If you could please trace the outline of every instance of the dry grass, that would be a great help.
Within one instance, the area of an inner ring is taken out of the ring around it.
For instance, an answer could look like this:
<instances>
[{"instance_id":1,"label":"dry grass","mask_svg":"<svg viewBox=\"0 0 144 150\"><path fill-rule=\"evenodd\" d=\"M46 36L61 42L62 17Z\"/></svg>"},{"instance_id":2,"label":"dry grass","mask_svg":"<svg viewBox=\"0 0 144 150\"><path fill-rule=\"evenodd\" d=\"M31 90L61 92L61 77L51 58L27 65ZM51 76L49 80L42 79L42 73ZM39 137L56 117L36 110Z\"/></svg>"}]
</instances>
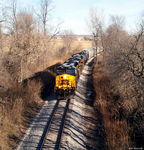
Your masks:
<instances>
[{"instance_id":1,"label":"dry grass","mask_svg":"<svg viewBox=\"0 0 144 150\"><path fill-rule=\"evenodd\" d=\"M1 132L0 137L1 141L0 139L0 148L3 150L9 150L11 145L11 142L13 142L9 140L11 137L11 140L16 137L18 138L20 134L21 129L23 120L22 116L23 108L23 100L21 99L16 99L11 109L9 105L9 110L8 112L6 108L4 108L3 112L0 113L2 117L1 120L2 118L1 122L2 122L0 129Z\"/></svg>"},{"instance_id":2,"label":"dry grass","mask_svg":"<svg viewBox=\"0 0 144 150\"><path fill-rule=\"evenodd\" d=\"M92 42L91 41L83 40L78 41L80 40L74 40L72 46L73 50L74 49L77 47L81 47L81 49L91 48L92 46ZM58 47L62 47L64 45L63 40L61 40L55 39L57 40L53 40L52 43L56 43L55 46Z\"/></svg>"},{"instance_id":3,"label":"dry grass","mask_svg":"<svg viewBox=\"0 0 144 150\"><path fill-rule=\"evenodd\" d=\"M105 73L105 72L100 65L97 65L95 69L94 78L95 82L96 96L95 107L98 108L99 111L102 115L103 124L106 136L106 145L109 150L124 150L129 148L129 133L130 129L125 119L124 121L120 112L121 105L118 103L114 103L113 98L114 93L112 93L112 86L110 81L108 77Z\"/></svg>"},{"instance_id":4,"label":"dry grass","mask_svg":"<svg viewBox=\"0 0 144 150\"><path fill-rule=\"evenodd\" d=\"M0 67L4 69L0 69L0 131L0 150L10 150L15 147L21 137L30 123L32 118L34 117L44 102L41 100L40 95L42 89L50 83L53 78L49 71L47 73L47 68L57 63L61 63L71 56L71 54L79 51L84 48L88 48L90 45L90 43L86 41L74 41L71 48L68 53L66 48L61 41L49 41L48 37L37 34L38 35L32 35L27 41L27 36L23 35L18 41L11 36L3 36L3 43L1 46L1 56ZM19 81L19 77L23 80L31 77L35 79L28 81L26 85L22 85ZM23 62L21 61L23 58Z\"/></svg>"},{"instance_id":5,"label":"dry grass","mask_svg":"<svg viewBox=\"0 0 144 150\"><path fill-rule=\"evenodd\" d=\"M26 129L25 123L26 124L25 118L27 121L32 119L27 117L25 114L25 112L32 114L33 118L36 114L36 110L33 109L38 109L42 104L43 103L40 99L39 94L41 86L41 84L40 83L32 82L30 83L29 83L27 87L20 87L20 86L14 89L7 92L7 97L4 97L3 101L3 105L1 102L0 110L0 114L1 118L0 123L1 121L0 130L0 149L5 150L10 150L15 147L17 143L18 143L21 136L25 131ZM10 95L12 94L13 96ZM33 115L32 113L33 111Z\"/></svg>"}]
</instances>

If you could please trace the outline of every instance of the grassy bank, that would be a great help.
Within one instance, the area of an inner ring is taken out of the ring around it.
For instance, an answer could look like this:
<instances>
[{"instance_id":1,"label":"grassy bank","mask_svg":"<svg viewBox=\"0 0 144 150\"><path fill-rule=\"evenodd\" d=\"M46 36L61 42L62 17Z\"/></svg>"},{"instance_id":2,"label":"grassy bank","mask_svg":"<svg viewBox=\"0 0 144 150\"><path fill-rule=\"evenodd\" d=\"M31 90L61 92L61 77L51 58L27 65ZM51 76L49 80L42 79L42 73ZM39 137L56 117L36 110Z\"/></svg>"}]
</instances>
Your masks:
<instances>
[{"instance_id":1,"label":"grassy bank","mask_svg":"<svg viewBox=\"0 0 144 150\"><path fill-rule=\"evenodd\" d=\"M106 137L106 145L107 149L112 150L124 150L129 148L131 144L130 143L130 138L129 134L131 129L130 128L127 122L124 118L123 113L123 108L122 104L117 101L119 98L120 97L119 94L114 92L114 87L111 82L108 75L104 69L102 65L96 65L95 67L94 74L94 78L96 94L96 99L94 105L102 115L103 124Z\"/></svg>"},{"instance_id":2,"label":"grassy bank","mask_svg":"<svg viewBox=\"0 0 144 150\"><path fill-rule=\"evenodd\" d=\"M142 99L143 99L141 95L139 97L138 92L141 93L141 89L137 90L134 91L133 81L131 78L128 80L124 80L129 76L126 76L124 72L121 76L114 78L114 76L109 69L104 66L101 61L101 63L95 65L94 74L93 73L95 89L96 93L96 97L94 105L97 110L101 113L103 122L104 129L106 137L106 141L107 149L112 150L125 150L131 148L135 148L142 149L144 146L143 142L144 140L144 134L143 120L144 122L143 115L143 104Z\"/></svg>"}]
</instances>

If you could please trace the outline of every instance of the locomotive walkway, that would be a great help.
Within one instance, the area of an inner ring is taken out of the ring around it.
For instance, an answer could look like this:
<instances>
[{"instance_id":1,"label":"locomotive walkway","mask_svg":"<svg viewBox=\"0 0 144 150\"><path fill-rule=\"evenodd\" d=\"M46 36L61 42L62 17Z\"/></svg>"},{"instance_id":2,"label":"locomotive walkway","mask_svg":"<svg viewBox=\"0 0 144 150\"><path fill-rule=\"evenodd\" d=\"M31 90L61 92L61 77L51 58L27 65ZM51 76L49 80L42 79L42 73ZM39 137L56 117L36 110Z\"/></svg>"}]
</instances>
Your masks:
<instances>
[{"instance_id":1,"label":"locomotive walkway","mask_svg":"<svg viewBox=\"0 0 144 150\"><path fill-rule=\"evenodd\" d=\"M55 99L55 97L51 98L52 100L46 102L39 113L34 120L31 126L28 130L17 149L18 150L30 150L51 149L49 150L56 149L54 150L61 149L84 150L89 149L93 149L99 150L104 148L101 146L100 127L98 119L95 114L93 107L89 106L87 102L92 100L87 96L89 92L93 90L92 81L92 73L94 61L94 57L91 57L86 64L83 69L82 74L81 74L77 85L77 89L74 97L69 100L60 100L60 102ZM56 107L58 109L55 111Z\"/></svg>"}]
</instances>

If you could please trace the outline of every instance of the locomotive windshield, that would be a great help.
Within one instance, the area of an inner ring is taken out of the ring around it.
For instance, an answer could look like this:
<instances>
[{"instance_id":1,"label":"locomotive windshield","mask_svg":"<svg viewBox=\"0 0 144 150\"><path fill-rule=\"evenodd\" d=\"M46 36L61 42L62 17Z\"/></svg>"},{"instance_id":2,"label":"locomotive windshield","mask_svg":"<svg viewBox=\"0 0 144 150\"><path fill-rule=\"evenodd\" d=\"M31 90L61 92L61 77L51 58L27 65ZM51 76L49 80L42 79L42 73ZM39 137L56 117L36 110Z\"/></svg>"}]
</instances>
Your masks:
<instances>
[{"instance_id":1,"label":"locomotive windshield","mask_svg":"<svg viewBox=\"0 0 144 150\"><path fill-rule=\"evenodd\" d=\"M56 71L57 76L58 75L61 75L66 73L66 69L64 68L58 68Z\"/></svg>"},{"instance_id":2,"label":"locomotive windshield","mask_svg":"<svg viewBox=\"0 0 144 150\"><path fill-rule=\"evenodd\" d=\"M66 73L71 75L75 75L75 69L68 69L67 68Z\"/></svg>"},{"instance_id":3,"label":"locomotive windshield","mask_svg":"<svg viewBox=\"0 0 144 150\"><path fill-rule=\"evenodd\" d=\"M67 74L71 75L75 75L75 68L69 68L71 69L67 68L58 68L56 71L57 76L58 75Z\"/></svg>"}]
</instances>

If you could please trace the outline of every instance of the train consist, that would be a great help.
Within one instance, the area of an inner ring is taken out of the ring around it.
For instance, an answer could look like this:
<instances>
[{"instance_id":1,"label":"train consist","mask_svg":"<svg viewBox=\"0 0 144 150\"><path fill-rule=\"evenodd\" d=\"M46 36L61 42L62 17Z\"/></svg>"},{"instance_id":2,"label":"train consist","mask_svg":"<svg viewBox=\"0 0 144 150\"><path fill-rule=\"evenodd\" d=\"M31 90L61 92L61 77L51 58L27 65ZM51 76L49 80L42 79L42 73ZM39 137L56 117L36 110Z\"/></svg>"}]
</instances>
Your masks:
<instances>
[{"instance_id":1,"label":"train consist","mask_svg":"<svg viewBox=\"0 0 144 150\"><path fill-rule=\"evenodd\" d=\"M77 85L77 81L79 77L80 73L82 69L82 68L87 61L89 57L89 53L88 50L84 50L79 53L75 54L73 54L71 58L70 58L61 65L58 68L57 66L56 73L55 90L55 91L57 98L58 99L65 98L69 95L73 94L75 90Z\"/></svg>"}]
</instances>

